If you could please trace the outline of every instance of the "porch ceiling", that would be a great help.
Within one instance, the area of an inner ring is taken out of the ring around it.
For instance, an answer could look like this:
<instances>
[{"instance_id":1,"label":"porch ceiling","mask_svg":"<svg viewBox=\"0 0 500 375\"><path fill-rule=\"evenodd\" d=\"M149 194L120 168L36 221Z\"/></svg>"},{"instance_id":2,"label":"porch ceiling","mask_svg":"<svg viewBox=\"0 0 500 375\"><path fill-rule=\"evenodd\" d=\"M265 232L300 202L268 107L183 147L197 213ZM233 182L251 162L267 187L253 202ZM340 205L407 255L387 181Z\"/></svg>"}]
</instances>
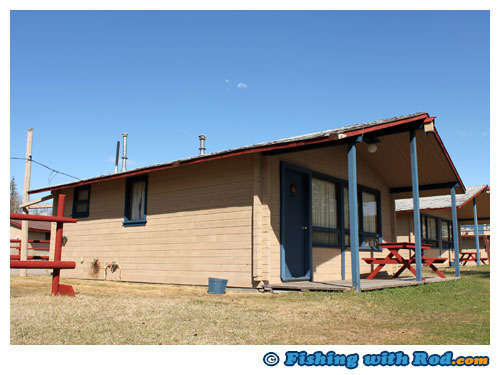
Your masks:
<instances>
[{"instance_id":1,"label":"porch ceiling","mask_svg":"<svg viewBox=\"0 0 500 375\"><path fill-rule=\"evenodd\" d=\"M480 224L486 224L490 223L490 194L489 190L476 196L476 202L478 222ZM473 217L473 202L474 201L470 200L458 210L458 219L460 222L460 224L474 224Z\"/></svg>"},{"instance_id":2,"label":"porch ceiling","mask_svg":"<svg viewBox=\"0 0 500 375\"><path fill-rule=\"evenodd\" d=\"M359 158L379 174L384 181L391 189L396 189L393 196L398 199L412 197L411 186L412 186L411 171L410 141L408 131L392 134L378 136L377 151L373 153L368 152L368 145L365 141L358 145L357 151ZM443 184L458 184L456 190L457 194L464 193L448 154L444 148L436 130L425 133L423 129L416 131L418 166L420 193L420 197L450 194L450 187L425 189L425 185L439 186Z\"/></svg>"}]
</instances>

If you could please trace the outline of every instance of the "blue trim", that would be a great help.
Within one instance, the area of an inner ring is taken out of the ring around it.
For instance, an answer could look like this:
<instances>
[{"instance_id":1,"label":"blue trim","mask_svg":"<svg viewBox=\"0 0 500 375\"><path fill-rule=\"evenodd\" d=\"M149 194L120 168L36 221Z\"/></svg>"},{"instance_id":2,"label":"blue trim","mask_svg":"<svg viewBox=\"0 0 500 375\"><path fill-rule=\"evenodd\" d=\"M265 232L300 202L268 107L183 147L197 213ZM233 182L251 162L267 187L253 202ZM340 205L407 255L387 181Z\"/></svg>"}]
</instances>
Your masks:
<instances>
[{"instance_id":1,"label":"blue trim","mask_svg":"<svg viewBox=\"0 0 500 375\"><path fill-rule=\"evenodd\" d=\"M447 183L442 183L423 185L419 185L419 191L430 190L445 189L450 188L456 185L456 182L445 182ZM390 188L389 191L390 194L397 193L412 192L413 190L413 186L406 186L404 187L398 187Z\"/></svg>"},{"instance_id":2,"label":"blue trim","mask_svg":"<svg viewBox=\"0 0 500 375\"><path fill-rule=\"evenodd\" d=\"M73 218L82 218L87 217L89 216L90 196L90 185L85 185L87 186L75 187L74 189L73 196L72 217ZM89 191L88 192L88 197L86 201L86 205L86 210L83 212L78 212L76 211L77 207L77 203L80 203L85 202L85 200L81 201L79 201L75 198L77 197L79 192L85 190Z\"/></svg>"},{"instance_id":3,"label":"blue trim","mask_svg":"<svg viewBox=\"0 0 500 375\"><path fill-rule=\"evenodd\" d=\"M358 225L359 221L358 212L357 185L356 153L356 144L354 143L349 145L348 156L348 176L349 198L349 210L350 232L351 261L352 275L352 287L357 292L361 292L360 283L359 250L359 238Z\"/></svg>"},{"instance_id":4,"label":"blue trim","mask_svg":"<svg viewBox=\"0 0 500 375\"><path fill-rule=\"evenodd\" d=\"M148 220L142 220L128 221L129 220L125 221L122 224L127 227L132 226L142 226L146 225L147 221Z\"/></svg>"},{"instance_id":5,"label":"blue trim","mask_svg":"<svg viewBox=\"0 0 500 375\"><path fill-rule=\"evenodd\" d=\"M285 169L286 163L282 162L280 164L280 277L283 282L288 280L287 276L287 272L285 260L285 251L284 246L285 238L284 229L286 224L285 219L286 219L285 212L285 198L284 189L285 173Z\"/></svg>"},{"instance_id":6,"label":"blue trim","mask_svg":"<svg viewBox=\"0 0 500 375\"><path fill-rule=\"evenodd\" d=\"M454 267L455 265L455 276L460 278L460 268L459 255L458 232L457 210L456 205L456 199L455 186L451 190L452 211L453 231L453 239L455 258Z\"/></svg>"},{"instance_id":7,"label":"blue trim","mask_svg":"<svg viewBox=\"0 0 500 375\"><path fill-rule=\"evenodd\" d=\"M341 254L341 279L344 280L346 279L346 257L345 234L344 211L344 190L343 185L339 190L339 205L340 209L339 220L339 225L341 230L340 234Z\"/></svg>"},{"instance_id":8,"label":"blue trim","mask_svg":"<svg viewBox=\"0 0 500 375\"><path fill-rule=\"evenodd\" d=\"M123 226L127 227L130 226L141 226L146 225L147 221L147 211L148 189L148 175L140 175L142 176L137 176L126 179L125 193L124 216ZM144 215L144 219L140 220L130 220L128 217L130 209L130 197L131 187L132 183L139 181L145 181L145 194Z\"/></svg>"},{"instance_id":9,"label":"blue trim","mask_svg":"<svg viewBox=\"0 0 500 375\"><path fill-rule=\"evenodd\" d=\"M479 237L479 232L477 215L476 198L473 198L473 204L474 224L475 237L476 251L476 257L478 267L481 263L480 258Z\"/></svg>"},{"instance_id":10,"label":"blue trim","mask_svg":"<svg viewBox=\"0 0 500 375\"><path fill-rule=\"evenodd\" d=\"M415 252L416 278L418 282L422 281L422 261L421 238L421 221L420 216L419 193L418 170L417 152L416 135L416 130L410 130L410 142L411 164L412 186L414 224L415 246Z\"/></svg>"},{"instance_id":11,"label":"blue trim","mask_svg":"<svg viewBox=\"0 0 500 375\"><path fill-rule=\"evenodd\" d=\"M312 178L311 173L308 173L308 187L307 185L308 193L308 209L306 214L308 217L308 226L307 237L309 253L309 269L307 274L310 281L313 277L313 262L312 239L312 182Z\"/></svg>"}]
</instances>

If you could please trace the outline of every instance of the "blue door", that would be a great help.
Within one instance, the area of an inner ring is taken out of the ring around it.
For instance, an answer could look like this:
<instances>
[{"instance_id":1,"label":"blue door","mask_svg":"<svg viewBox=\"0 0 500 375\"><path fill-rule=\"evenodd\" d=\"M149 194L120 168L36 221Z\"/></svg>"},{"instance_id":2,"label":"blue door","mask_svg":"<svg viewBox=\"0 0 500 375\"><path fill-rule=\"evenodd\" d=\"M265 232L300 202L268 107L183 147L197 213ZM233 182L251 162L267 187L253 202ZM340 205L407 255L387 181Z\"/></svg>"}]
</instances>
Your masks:
<instances>
[{"instance_id":1,"label":"blue door","mask_svg":"<svg viewBox=\"0 0 500 375\"><path fill-rule=\"evenodd\" d=\"M311 274L310 201L310 178L309 174L305 172L288 165L282 165L281 212L281 238L282 242L281 261L281 277L283 281L292 280L310 280Z\"/></svg>"}]
</instances>

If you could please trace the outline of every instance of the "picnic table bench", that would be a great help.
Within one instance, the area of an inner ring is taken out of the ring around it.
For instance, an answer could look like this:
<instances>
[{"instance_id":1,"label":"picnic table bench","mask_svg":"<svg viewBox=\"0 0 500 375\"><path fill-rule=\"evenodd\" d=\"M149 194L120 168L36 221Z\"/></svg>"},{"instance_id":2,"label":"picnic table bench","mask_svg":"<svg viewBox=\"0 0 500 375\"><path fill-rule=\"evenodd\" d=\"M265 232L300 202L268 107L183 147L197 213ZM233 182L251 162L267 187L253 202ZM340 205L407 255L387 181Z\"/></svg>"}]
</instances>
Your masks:
<instances>
[{"instance_id":1,"label":"picnic table bench","mask_svg":"<svg viewBox=\"0 0 500 375\"><path fill-rule=\"evenodd\" d=\"M401 266L397 272L393 275L393 279L399 276L406 268L416 276L416 269L411 265L415 263L415 254L411 255L411 251L415 251L415 244L407 242L397 242L395 243L383 243L379 245L381 248L385 248L389 250L389 254L384 258L361 258L367 263L371 265L378 265L370 274L367 278L367 280L373 279L383 268L386 264L400 264ZM434 264L443 263L447 261L447 258L442 258L422 256L422 262L434 271L438 275L442 278L447 278ZM399 252L399 250L410 250L410 256L409 259L404 259ZM430 245L421 244L421 250L427 250L432 249Z\"/></svg>"},{"instance_id":2,"label":"picnic table bench","mask_svg":"<svg viewBox=\"0 0 500 375\"><path fill-rule=\"evenodd\" d=\"M475 251L464 251L460 253L460 255L459 262L463 262L463 265L466 265L467 262L477 262L477 255ZM486 264L487 257L480 257L480 261L484 264Z\"/></svg>"}]
</instances>

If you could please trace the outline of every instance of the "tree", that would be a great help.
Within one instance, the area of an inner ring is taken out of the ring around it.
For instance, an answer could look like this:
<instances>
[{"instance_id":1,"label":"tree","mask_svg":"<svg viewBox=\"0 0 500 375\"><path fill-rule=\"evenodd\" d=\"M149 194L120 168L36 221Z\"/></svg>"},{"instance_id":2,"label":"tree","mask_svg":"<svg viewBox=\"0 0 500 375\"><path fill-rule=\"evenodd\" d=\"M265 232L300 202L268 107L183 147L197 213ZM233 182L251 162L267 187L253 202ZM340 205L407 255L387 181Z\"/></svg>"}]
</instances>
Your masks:
<instances>
[{"instance_id":1,"label":"tree","mask_svg":"<svg viewBox=\"0 0 500 375\"><path fill-rule=\"evenodd\" d=\"M17 185L14 177L11 178L10 187L10 212L16 213L20 213L21 211L19 207L21 203L21 198L18 192L17 191Z\"/></svg>"}]
</instances>

